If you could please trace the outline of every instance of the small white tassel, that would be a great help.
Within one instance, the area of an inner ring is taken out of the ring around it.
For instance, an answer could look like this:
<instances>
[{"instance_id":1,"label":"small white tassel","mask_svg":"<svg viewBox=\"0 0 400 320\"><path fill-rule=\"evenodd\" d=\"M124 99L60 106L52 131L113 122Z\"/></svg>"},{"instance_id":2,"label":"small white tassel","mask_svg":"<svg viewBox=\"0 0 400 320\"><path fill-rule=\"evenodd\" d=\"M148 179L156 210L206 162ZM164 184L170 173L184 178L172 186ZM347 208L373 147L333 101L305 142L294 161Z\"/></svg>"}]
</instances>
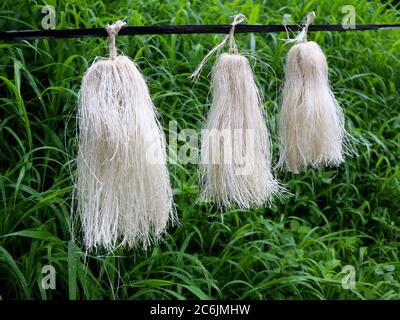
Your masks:
<instances>
[{"instance_id":1,"label":"small white tassel","mask_svg":"<svg viewBox=\"0 0 400 320\"><path fill-rule=\"evenodd\" d=\"M200 175L203 198L214 200L219 208L237 207L247 209L253 206L260 206L270 202L274 194L279 194L280 190L279 184L274 178L271 171L271 150L268 130L263 116L261 99L248 59L237 52L237 47L233 36L235 25L244 20L244 15L236 15L230 34L210 52L215 52L217 48L222 48L228 38L230 43L230 54L225 53L219 56L213 68L212 77L212 84L213 96L212 105L207 117L201 141L201 154ZM199 74L202 67L210 55L209 53L197 69L192 77L196 78Z\"/></svg>"},{"instance_id":2,"label":"small white tassel","mask_svg":"<svg viewBox=\"0 0 400 320\"><path fill-rule=\"evenodd\" d=\"M309 166L313 167L328 166L336 166L343 162L346 151L346 133L344 127L344 115L331 90L328 79L328 69L326 57L318 44L312 41L307 42L307 31L315 16L313 11L307 17L305 26L299 36L288 42L298 42L289 51L287 58L282 106L280 114L280 137L281 141L279 167L286 167L288 171L295 173L303 171Z\"/></svg>"},{"instance_id":3,"label":"small white tassel","mask_svg":"<svg viewBox=\"0 0 400 320\"><path fill-rule=\"evenodd\" d=\"M165 150L165 139L156 117L156 112L150 97L146 82L134 63L127 56L116 56L115 36L126 23L119 21L107 28L109 35L110 58L94 62L84 75L79 95L79 152L77 162L77 183L79 208L85 245L89 250L101 247L112 250L121 245L132 247L141 243L145 248L158 239L165 229L169 218L175 221L170 183L164 154Z\"/></svg>"}]
</instances>

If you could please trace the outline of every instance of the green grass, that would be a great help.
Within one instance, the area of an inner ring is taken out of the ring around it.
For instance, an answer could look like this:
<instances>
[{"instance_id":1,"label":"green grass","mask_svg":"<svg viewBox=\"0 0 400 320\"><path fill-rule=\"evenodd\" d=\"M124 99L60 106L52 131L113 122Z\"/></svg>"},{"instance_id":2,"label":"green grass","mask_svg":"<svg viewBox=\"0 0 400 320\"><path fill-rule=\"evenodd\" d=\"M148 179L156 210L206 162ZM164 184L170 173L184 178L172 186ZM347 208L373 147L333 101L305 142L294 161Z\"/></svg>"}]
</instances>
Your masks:
<instances>
[{"instance_id":1,"label":"green grass","mask_svg":"<svg viewBox=\"0 0 400 320\"><path fill-rule=\"evenodd\" d=\"M3 299L50 299L55 298L86 299L400 299L400 261L399 257L400 223L400 49L400 30L335 33L310 33L309 38L317 41L327 54L333 89L345 112L347 129L361 142L357 146L358 157L350 159L337 169L310 170L300 176L281 172L279 176L293 194L273 207L242 211L216 212L212 205L199 203L196 165L169 165L181 227L171 228L160 244L147 251L119 251L109 255L96 256L84 253L79 241L71 242L70 217L76 205L72 198L76 133L75 115L77 95L82 75L96 56L108 54L104 38L0 42L0 294ZM281 23L283 14L291 14L291 22L300 22L307 12L315 9L317 16L315 23L341 23L341 5L354 4L358 23L400 23L399 9L378 1L255 1L190 1L106 1L57 1L57 28L100 27L118 19L127 19L128 25L229 23L233 14L240 12L249 17L251 24ZM220 35L155 35L117 38L118 48L136 61L149 84L152 97L161 115L166 134L169 120L176 120L180 129L189 128L200 130L209 104L209 74L214 58L206 65L199 82L194 86L187 78L207 52L221 39ZM284 43L285 34L238 34L237 39L240 50L256 55L272 68L257 62L254 68L257 80L264 93L269 126L273 137L275 161L277 153L276 121L279 108L279 89L282 85L284 58L290 45ZM40 29L42 1L6 1L0 4L0 30ZM40 285L42 265L52 264L57 272L57 290L43 290ZM356 290L343 290L341 270L344 265L353 265L356 271Z\"/></svg>"}]
</instances>

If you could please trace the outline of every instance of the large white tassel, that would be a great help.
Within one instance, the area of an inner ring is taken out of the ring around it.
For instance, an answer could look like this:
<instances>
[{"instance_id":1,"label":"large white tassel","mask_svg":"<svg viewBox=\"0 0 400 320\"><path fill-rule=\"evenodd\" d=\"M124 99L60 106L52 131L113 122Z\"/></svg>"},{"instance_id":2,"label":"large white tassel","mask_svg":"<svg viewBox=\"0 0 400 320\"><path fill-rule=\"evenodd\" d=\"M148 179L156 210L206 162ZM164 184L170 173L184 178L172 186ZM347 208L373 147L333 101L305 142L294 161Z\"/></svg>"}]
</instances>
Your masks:
<instances>
[{"instance_id":1,"label":"large white tassel","mask_svg":"<svg viewBox=\"0 0 400 320\"><path fill-rule=\"evenodd\" d=\"M165 138L156 118L156 112L150 97L146 82L134 63L126 56L116 54L115 36L125 23L120 21L107 27L110 43L110 58L94 62L84 75L79 95L79 152L77 162L77 184L79 208L85 245L89 250L101 247L111 251L120 245L131 247L142 244L145 248L158 239L165 229L169 218L175 221L170 183L164 154Z\"/></svg>"},{"instance_id":2,"label":"large white tassel","mask_svg":"<svg viewBox=\"0 0 400 320\"><path fill-rule=\"evenodd\" d=\"M315 16L313 11L307 17L307 21L301 33L293 41L298 42L289 51L287 58L282 106L280 114L280 137L281 141L279 167L286 167L288 171L295 173L303 171L309 166L313 167L328 166L336 166L344 161L344 154L347 150L346 139L347 135L344 128L344 115L330 88L328 77L328 69L326 57L318 44L312 41L307 42L307 31Z\"/></svg>"},{"instance_id":3,"label":"large white tassel","mask_svg":"<svg viewBox=\"0 0 400 320\"><path fill-rule=\"evenodd\" d=\"M212 77L212 86L213 96L212 105L207 117L201 140L201 155L200 174L203 198L214 200L218 207L222 208L235 207L246 209L255 206L260 206L270 202L274 194L279 193L280 189L279 183L274 179L271 170L271 150L268 131L263 114L261 99L248 59L238 53L234 37L235 26L246 18L242 15L236 15L232 25L230 34L218 45L211 52L212 53L223 46L228 39L230 43L230 51L219 56L213 68ZM209 53L194 74L194 78L198 75L205 61L211 55Z\"/></svg>"}]
</instances>

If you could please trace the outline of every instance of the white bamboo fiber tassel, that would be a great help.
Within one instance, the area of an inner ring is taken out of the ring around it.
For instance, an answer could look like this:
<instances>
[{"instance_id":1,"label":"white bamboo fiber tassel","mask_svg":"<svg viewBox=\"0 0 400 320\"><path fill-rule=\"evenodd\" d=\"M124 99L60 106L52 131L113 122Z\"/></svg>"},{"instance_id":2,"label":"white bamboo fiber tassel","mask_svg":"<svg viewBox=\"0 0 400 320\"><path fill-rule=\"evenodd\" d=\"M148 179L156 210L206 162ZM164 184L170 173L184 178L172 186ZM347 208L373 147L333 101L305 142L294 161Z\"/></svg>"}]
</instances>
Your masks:
<instances>
[{"instance_id":1,"label":"white bamboo fiber tassel","mask_svg":"<svg viewBox=\"0 0 400 320\"><path fill-rule=\"evenodd\" d=\"M344 115L331 90L328 79L328 69L326 57L317 43L312 41L307 41L307 31L315 16L314 11L307 15L305 26L299 35L294 39L288 42L297 42L289 51L286 62L285 79L282 104L280 115L280 158L278 166L294 173L298 173L305 170L309 166L313 167L328 166L336 166L344 161L344 155L347 151L346 134L344 127Z\"/></svg>"},{"instance_id":2,"label":"white bamboo fiber tassel","mask_svg":"<svg viewBox=\"0 0 400 320\"><path fill-rule=\"evenodd\" d=\"M121 245L131 247L143 244L145 248L158 239L165 229L169 219L175 220L170 183L164 154L165 138L156 117L156 112L150 97L146 82L134 63L126 56L116 54L115 36L126 23L119 21L106 28L109 35L110 59L102 59L94 62L84 75L79 95L79 152L77 162L77 180L78 202L85 246L89 249L105 248L110 251Z\"/></svg>"},{"instance_id":3,"label":"white bamboo fiber tassel","mask_svg":"<svg viewBox=\"0 0 400 320\"><path fill-rule=\"evenodd\" d=\"M234 37L235 26L246 19L243 15L236 15L229 34L203 60L192 76L192 78L197 78L206 60L229 40L229 53L223 53L217 59L212 72L212 105L207 117L201 140L201 154L200 173L202 193L203 198L214 200L218 207L222 209L232 207L247 209L253 206L260 206L270 202L273 196L281 190L271 171L271 150L268 131L262 109L262 102L249 62L245 56L239 54Z\"/></svg>"}]
</instances>

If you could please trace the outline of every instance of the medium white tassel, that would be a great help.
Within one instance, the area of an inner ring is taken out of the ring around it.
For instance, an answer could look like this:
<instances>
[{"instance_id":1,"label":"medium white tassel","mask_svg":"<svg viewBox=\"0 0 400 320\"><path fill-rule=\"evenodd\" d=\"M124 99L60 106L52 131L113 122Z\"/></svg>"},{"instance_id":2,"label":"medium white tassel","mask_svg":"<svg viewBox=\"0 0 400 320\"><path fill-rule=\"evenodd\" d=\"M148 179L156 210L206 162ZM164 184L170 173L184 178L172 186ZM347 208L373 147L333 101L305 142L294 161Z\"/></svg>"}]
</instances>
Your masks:
<instances>
[{"instance_id":1,"label":"medium white tassel","mask_svg":"<svg viewBox=\"0 0 400 320\"><path fill-rule=\"evenodd\" d=\"M156 112L150 97L146 82L134 63L127 56L117 56L115 46L115 36L126 23L119 21L113 25L107 27L110 40L110 58L97 61L89 68L83 78L79 96L79 152L77 162L77 183L79 208L85 245L89 250L101 247L112 250L120 245L131 247L142 244L145 248L158 239L165 229L169 218L175 221L170 183L164 154L165 150L165 138L156 118Z\"/></svg>"},{"instance_id":2,"label":"medium white tassel","mask_svg":"<svg viewBox=\"0 0 400 320\"><path fill-rule=\"evenodd\" d=\"M243 21L243 16L239 15L235 17L230 34L215 48L220 48L229 38L230 46L230 54L225 53L219 56L213 68L212 79L213 100L212 105L207 117L201 143L201 156L200 173L203 198L214 200L219 208L237 207L245 209L255 206L260 206L270 202L274 194L280 193L280 186L271 173L271 150L268 130L263 116L261 99L249 62L246 57L238 54L236 44L233 36L235 25ZM193 75L197 76L204 62L203 61Z\"/></svg>"},{"instance_id":3,"label":"medium white tassel","mask_svg":"<svg viewBox=\"0 0 400 320\"><path fill-rule=\"evenodd\" d=\"M279 167L286 167L288 171L295 173L303 171L309 166L313 167L328 166L336 166L343 162L347 147L345 142L346 134L344 127L344 115L331 90L328 79L328 69L326 57L318 44L312 41L307 42L307 35L308 27L316 15L312 11L307 17L305 27L295 40L296 44L290 49L287 57L282 106L280 114L280 136L281 142Z\"/></svg>"}]
</instances>

